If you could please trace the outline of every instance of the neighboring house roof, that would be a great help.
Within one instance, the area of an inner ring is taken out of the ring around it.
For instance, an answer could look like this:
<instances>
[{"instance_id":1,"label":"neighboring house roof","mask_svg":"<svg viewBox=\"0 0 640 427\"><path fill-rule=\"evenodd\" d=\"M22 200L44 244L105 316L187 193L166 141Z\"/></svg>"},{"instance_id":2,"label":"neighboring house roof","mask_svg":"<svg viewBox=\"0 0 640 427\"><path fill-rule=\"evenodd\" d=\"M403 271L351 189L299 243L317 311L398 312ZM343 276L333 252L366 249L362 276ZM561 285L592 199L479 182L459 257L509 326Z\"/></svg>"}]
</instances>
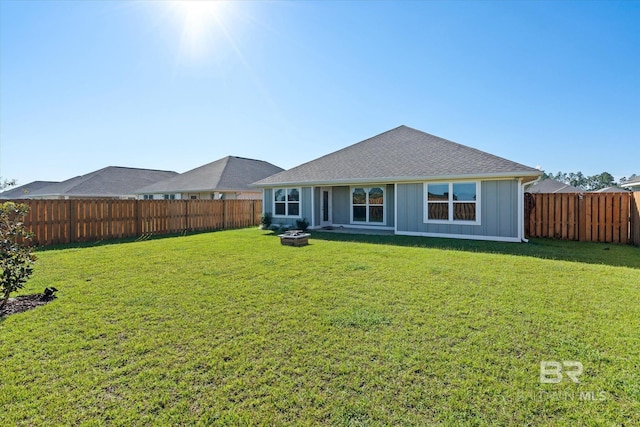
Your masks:
<instances>
[{"instance_id":1,"label":"neighboring house roof","mask_svg":"<svg viewBox=\"0 0 640 427\"><path fill-rule=\"evenodd\" d=\"M558 193L583 193L584 190L556 180L548 178L542 181L537 182L531 185L526 191L534 194L539 193L543 194Z\"/></svg>"},{"instance_id":2,"label":"neighboring house roof","mask_svg":"<svg viewBox=\"0 0 640 427\"><path fill-rule=\"evenodd\" d=\"M629 191L623 188L611 186L605 188L593 191L593 193L628 193Z\"/></svg>"},{"instance_id":3,"label":"neighboring house roof","mask_svg":"<svg viewBox=\"0 0 640 427\"><path fill-rule=\"evenodd\" d=\"M219 192L232 191L256 191L255 187L249 187L251 183L282 171L283 169L265 161L251 159L233 156L228 156L163 181L136 189L135 194L172 193L215 191Z\"/></svg>"},{"instance_id":4,"label":"neighboring house roof","mask_svg":"<svg viewBox=\"0 0 640 427\"><path fill-rule=\"evenodd\" d=\"M4 199L11 200L19 199L28 198L30 194L34 191L39 190L47 186L58 183L54 181L33 181L33 182L20 186L12 188L9 190L0 193L0 199Z\"/></svg>"},{"instance_id":5,"label":"neighboring house roof","mask_svg":"<svg viewBox=\"0 0 640 427\"><path fill-rule=\"evenodd\" d=\"M257 186L325 184L369 182L395 182L404 180L427 179L447 179L474 177L524 177L526 181L534 179L542 173L536 169L405 126L396 128L288 170L254 183Z\"/></svg>"},{"instance_id":6,"label":"neighboring house roof","mask_svg":"<svg viewBox=\"0 0 640 427\"><path fill-rule=\"evenodd\" d=\"M621 186L625 188L629 188L633 189L634 188L639 188L640 190L640 176L636 176L636 177L631 179L627 181L623 184Z\"/></svg>"},{"instance_id":7,"label":"neighboring house roof","mask_svg":"<svg viewBox=\"0 0 640 427\"><path fill-rule=\"evenodd\" d=\"M110 166L81 176L75 177L62 182L50 185L30 193L30 197L44 198L51 197L119 197L133 195L135 189L177 175L178 172Z\"/></svg>"}]
</instances>

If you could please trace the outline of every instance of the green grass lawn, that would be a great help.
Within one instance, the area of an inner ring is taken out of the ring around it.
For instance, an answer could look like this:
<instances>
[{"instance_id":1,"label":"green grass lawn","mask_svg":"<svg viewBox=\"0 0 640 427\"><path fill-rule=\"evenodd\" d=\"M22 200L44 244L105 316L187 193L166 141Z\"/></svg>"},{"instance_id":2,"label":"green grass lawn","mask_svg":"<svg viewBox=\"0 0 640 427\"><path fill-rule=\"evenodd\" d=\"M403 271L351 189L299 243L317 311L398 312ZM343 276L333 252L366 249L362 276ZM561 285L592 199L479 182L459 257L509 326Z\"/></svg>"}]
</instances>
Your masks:
<instances>
[{"instance_id":1,"label":"green grass lawn","mask_svg":"<svg viewBox=\"0 0 640 427\"><path fill-rule=\"evenodd\" d=\"M276 237L254 228L154 240L39 251L35 273L22 294L37 292L50 285L59 289L58 299L47 305L0 320L0 425L284 425L640 425L640 248L625 246L536 240L524 245L383 236L356 236L313 233L309 247L282 247ZM578 361L585 366L578 385L565 376L560 384L540 384L541 361Z\"/></svg>"}]
</instances>

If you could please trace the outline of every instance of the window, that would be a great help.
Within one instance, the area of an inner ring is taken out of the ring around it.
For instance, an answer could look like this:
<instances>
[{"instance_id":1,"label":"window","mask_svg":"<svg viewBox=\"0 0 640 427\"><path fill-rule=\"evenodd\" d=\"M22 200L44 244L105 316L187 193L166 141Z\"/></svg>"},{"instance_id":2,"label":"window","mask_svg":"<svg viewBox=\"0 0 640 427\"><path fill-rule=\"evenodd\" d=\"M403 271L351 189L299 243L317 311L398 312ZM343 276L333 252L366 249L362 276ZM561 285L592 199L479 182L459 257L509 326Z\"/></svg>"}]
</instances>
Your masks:
<instances>
[{"instance_id":1,"label":"window","mask_svg":"<svg viewBox=\"0 0 640 427\"><path fill-rule=\"evenodd\" d=\"M143 200L152 200L154 199L153 194L147 194L143 195Z\"/></svg>"},{"instance_id":2,"label":"window","mask_svg":"<svg viewBox=\"0 0 640 427\"><path fill-rule=\"evenodd\" d=\"M375 223L384 224L384 189L381 187L372 187L368 188L360 187L352 188L352 222Z\"/></svg>"},{"instance_id":3,"label":"window","mask_svg":"<svg viewBox=\"0 0 640 427\"><path fill-rule=\"evenodd\" d=\"M300 216L300 188L280 188L273 190L274 198L274 215L279 216Z\"/></svg>"},{"instance_id":4,"label":"window","mask_svg":"<svg viewBox=\"0 0 640 427\"><path fill-rule=\"evenodd\" d=\"M456 182L452 183L429 183L425 184L426 192L426 203L425 222L456 222L479 223L478 206L479 182Z\"/></svg>"},{"instance_id":5,"label":"window","mask_svg":"<svg viewBox=\"0 0 640 427\"><path fill-rule=\"evenodd\" d=\"M176 195L174 194L164 194L163 197L164 200L174 200L176 199Z\"/></svg>"}]
</instances>

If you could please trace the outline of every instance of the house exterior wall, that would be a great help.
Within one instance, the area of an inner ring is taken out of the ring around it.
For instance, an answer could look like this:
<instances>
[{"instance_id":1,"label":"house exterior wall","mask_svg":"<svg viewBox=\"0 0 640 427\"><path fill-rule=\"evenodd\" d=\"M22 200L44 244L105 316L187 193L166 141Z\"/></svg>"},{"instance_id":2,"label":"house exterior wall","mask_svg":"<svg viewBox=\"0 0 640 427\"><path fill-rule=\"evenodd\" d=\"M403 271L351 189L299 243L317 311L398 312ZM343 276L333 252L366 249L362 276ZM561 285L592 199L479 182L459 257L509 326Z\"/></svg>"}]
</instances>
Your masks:
<instances>
[{"instance_id":1,"label":"house exterior wall","mask_svg":"<svg viewBox=\"0 0 640 427\"><path fill-rule=\"evenodd\" d=\"M350 187L346 186L340 186L332 188L333 203L332 210L333 214L332 219L334 224L339 224L346 225L350 223Z\"/></svg>"},{"instance_id":2,"label":"house exterior wall","mask_svg":"<svg viewBox=\"0 0 640 427\"><path fill-rule=\"evenodd\" d=\"M300 215L296 216L289 216L275 215L274 210L274 188L265 188L263 191L263 213L267 212L272 213L274 224L282 224L286 226L293 226L296 224L296 220L306 218L311 225L312 219L312 210L313 204L312 200L313 194L312 187L294 187L300 189ZM291 187L283 187L287 189Z\"/></svg>"},{"instance_id":3,"label":"house exterior wall","mask_svg":"<svg viewBox=\"0 0 640 427\"><path fill-rule=\"evenodd\" d=\"M391 184L386 186L386 202L385 200L386 208L386 226L393 228L395 225L395 186Z\"/></svg>"},{"instance_id":4,"label":"house exterior wall","mask_svg":"<svg viewBox=\"0 0 640 427\"><path fill-rule=\"evenodd\" d=\"M310 224L312 220L312 187L302 187L301 192L301 218L305 218ZM295 219L294 222L295 225Z\"/></svg>"},{"instance_id":5,"label":"house exterior wall","mask_svg":"<svg viewBox=\"0 0 640 427\"><path fill-rule=\"evenodd\" d=\"M381 224L351 222L351 196L352 186L332 186L332 224L338 226L355 227L373 229L393 229L396 234L435 237L447 237L510 241L520 241L522 224L519 220L521 205L519 198L521 194L520 183L517 179L480 180L478 198L478 219L476 224L441 223L425 222L425 212L426 206L424 182L389 184L385 184L385 222ZM316 187L300 187L300 216L281 216L273 215L273 223L289 226L295 226L296 219L306 218L313 227L320 227L321 202L320 198L321 186ZM273 188L264 188L263 212L274 212Z\"/></svg>"},{"instance_id":6,"label":"house exterior wall","mask_svg":"<svg viewBox=\"0 0 640 427\"><path fill-rule=\"evenodd\" d=\"M352 186L336 186L332 187L332 216L333 224L347 226L360 226L370 228L388 227L393 228L395 219L394 216L394 184L384 185L385 197L385 223L379 224L368 223L366 224L351 222L351 190ZM362 186L360 183L358 186Z\"/></svg>"},{"instance_id":7,"label":"house exterior wall","mask_svg":"<svg viewBox=\"0 0 640 427\"><path fill-rule=\"evenodd\" d=\"M321 187L313 187L313 223L312 218L308 218L312 228L315 227L319 227L321 223Z\"/></svg>"},{"instance_id":8,"label":"house exterior wall","mask_svg":"<svg viewBox=\"0 0 640 427\"><path fill-rule=\"evenodd\" d=\"M273 214L273 189L271 188L264 188L263 191L263 200L262 207L263 213L269 213Z\"/></svg>"},{"instance_id":9,"label":"house exterior wall","mask_svg":"<svg viewBox=\"0 0 640 427\"><path fill-rule=\"evenodd\" d=\"M462 236L470 236L495 240L518 240L519 233L518 228L518 180L480 181L480 224L476 225L442 224L424 223L425 196L424 183L409 183L397 185L397 218L396 233L401 234L434 236L441 235L445 237Z\"/></svg>"}]
</instances>

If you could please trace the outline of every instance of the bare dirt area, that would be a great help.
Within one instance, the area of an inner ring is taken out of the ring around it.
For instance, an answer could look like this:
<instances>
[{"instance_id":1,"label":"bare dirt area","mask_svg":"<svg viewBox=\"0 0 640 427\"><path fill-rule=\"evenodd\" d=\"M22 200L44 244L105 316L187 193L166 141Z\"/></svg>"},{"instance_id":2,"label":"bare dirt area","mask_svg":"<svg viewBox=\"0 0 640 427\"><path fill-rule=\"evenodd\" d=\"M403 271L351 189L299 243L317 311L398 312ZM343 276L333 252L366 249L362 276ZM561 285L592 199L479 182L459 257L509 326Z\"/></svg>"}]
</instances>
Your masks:
<instances>
[{"instance_id":1,"label":"bare dirt area","mask_svg":"<svg viewBox=\"0 0 640 427\"><path fill-rule=\"evenodd\" d=\"M28 295L18 296L14 298L10 298L2 309L0 309L0 318L13 314L19 313L36 308L36 307L44 305L53 300L55 298L48 297L43 294L34 294Z\"/></svg>"}]
</instances>

